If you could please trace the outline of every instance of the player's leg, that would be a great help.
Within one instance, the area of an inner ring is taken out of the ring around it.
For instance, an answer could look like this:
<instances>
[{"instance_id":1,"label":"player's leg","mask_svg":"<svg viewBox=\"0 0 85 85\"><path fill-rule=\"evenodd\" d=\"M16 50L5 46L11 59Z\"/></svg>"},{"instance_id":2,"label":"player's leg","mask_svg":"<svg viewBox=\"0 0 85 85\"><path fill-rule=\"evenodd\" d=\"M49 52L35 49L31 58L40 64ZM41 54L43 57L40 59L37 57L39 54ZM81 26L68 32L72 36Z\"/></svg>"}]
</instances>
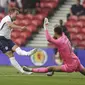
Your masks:
<instances>
[{"instance_id":1,"label":"player's leg","mask_svg":"<svg viewBox=\"0 0 85 85\"><path fill-rule=\"evenodd\" d=\"M62 65L62 63L63 63L61 58L57 49L55 47L54 51L55 55L54 58L55 56L55 61L58 65ZM46 73L48 77L49 76L52 76L54 73L54 71L51 71Z\"/></svg>"},{"instance_id":2,"label":"player's leg","mask_svg":"<svg viewBox=\"0 0 85 85\"><path fill-rule=\"evenodd\" d=\"M47 67L49 68L49 72L46 73L48 77L49 76L53 76L54 74L54 72L62 72L62 67L60 66L56 66L58 67L55 66L53 67ZM52 71L51 72L51 70L52 70Z\"/></svg>"},{"instance_id":3,"label":"player's leg","mask_svg":"<svg viewBox=\"0 0 85 85\"><path fill-rule=\"evenodd\" d=\"M9 58L10 61L12 66L16 68L19 72L26 74L31 74L26 72L25 72L16 60L15 57L12 56L14 56L12 51L9 51L5 53Z\"/></svg>"},{"instance_id":4,"label":"player's leg","mask_svg":"<svg viewBox=\"0 0 85 85\"><path fill-rule=\"evenodd\" d=\"M85 75L85 68L81 63L79 59L78 58L78 63L77 61L75 65L77 66L77 67L75 71L78 72L79 72L84 75Z\"/></svg>"},{"instance_id":5,"label":"player's leg","mask_svg":"<svg viewBox=\"0 0 85 85\"><path fill-rule=\"evenodd\" d=\"M28 56L30 56L34 54L37 50L37 48L35 48L27 52L27 51L21 49L19 46L15 45L12 47L12 50L16 52L18 55L22 55L23 57L23 55Z\"/></svg>"},{"instance_id":6,"label":"player's leg","mask_svg":"<svg viewBox=\"0 0 85 85\"><path fill-rule=\"evenodd\" d=\"M13 42L12 44L12 41L2 38L4 39L0 40L0 49L3 53L7 55L12 65L13 66L18 70L23 73L24 73L24 71L15 59L13 54L13 50L12 52L11 49L14 44Z\"/></svg>"},{"instance_id":7,"label":"player's leg","mask_svg":"<svg viewBox=\"0 0 85 85\"><path fill-rule=\"evenodd\" d=\"M79 72L85 76L85 70L84 66L80 64L78 68L79 68Z\"/></svg>"},{"instance_id":8,"label":"player's leg","mask_svg":"<svg viewBox=\"0 0 85 85\"><path fill-rule=\"evenodd\" d=\"M9 58L10 61L12 66L13 66L22 73L24 72L20 65L18 63L15 59L16 58L12 56L14 56L12 52L13 51L9 51L5 53Z\"/></svg>"},{"instance_id":9,"label":"player's leg","mask_svg":"<svg viewBox=\"0 0 85 85\"><path fill-rule=\"evenodd\" d=\"M84 68L79 72L85 76L85 68Z\"/></svg>"},{"instance_id":10,"label":"player's leg","mask_svg":"<svg viewBox=\"0 0 85 85\"><path fill-rule=\"evenodd\" d=\"M62 66L50 66L52 67L48 67L36 68L31 68L23 67L23 71L24 70L28 72L43 73L52 72L52 71L55 72L62 72Z\"/></svg>"},{"instance_id":11,"label":"player's leg","mask_svg":"<svg viewBox=\"0 0 85 85\"><path fill-rule=\"evenodd\" d=\"M8 42L8 47L9 49L8 49L10 52L7 53L6 54L9 58L12 65L14 66L16 69L18 69L21 73L24 73L24 74L31 74L31 72L29 73L24 71L17 61L15 59L13 54L14 51L13 48L16 48L17 49L19 47L16 45L10 40L7 41ZM25 53L28 53L23 50L20 49L21 51L20 52L22 52L22 55L27 55ZM34 52L34 50L33 51ZM11 50L11 51L10 50ZM24 53L24 54L23 54Z\"/></svg>"}]
</instances>

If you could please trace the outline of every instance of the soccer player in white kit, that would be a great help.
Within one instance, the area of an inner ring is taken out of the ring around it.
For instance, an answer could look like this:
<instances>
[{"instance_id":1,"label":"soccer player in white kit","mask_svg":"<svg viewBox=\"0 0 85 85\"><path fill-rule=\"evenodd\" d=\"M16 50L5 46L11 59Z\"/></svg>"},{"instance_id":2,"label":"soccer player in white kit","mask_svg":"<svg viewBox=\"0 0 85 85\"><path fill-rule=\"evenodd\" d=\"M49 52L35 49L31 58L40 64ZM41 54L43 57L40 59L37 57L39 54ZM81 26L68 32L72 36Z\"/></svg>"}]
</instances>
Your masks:
<instances>
[{"instance_id":1,"label":"soccer player in white kit","mask_svg":"<svg viewBox=\"0 0 85 85\"><path fill-rule=\"evenodd\" d=\"M15 52L19 55L30 56L38 50L36 48L32 50L31 50L28 52L27 52L23 50L17 45L14 43L13 42L11 39L11 31L14 29L21 29L22 31L26 29L26 28L24 25L23 27L15 25L13 22L16 18L19 13L19 10L17 8L13 8L9 10L9 15L6 16L1 20L0 25L0 50L7 55L10 61L12 66L13 66L19 71L22 73L26 74L30 74L26 72L25 72L15 59L14 54L13 56L13 52Z\"/></svg>"}]
</instances>

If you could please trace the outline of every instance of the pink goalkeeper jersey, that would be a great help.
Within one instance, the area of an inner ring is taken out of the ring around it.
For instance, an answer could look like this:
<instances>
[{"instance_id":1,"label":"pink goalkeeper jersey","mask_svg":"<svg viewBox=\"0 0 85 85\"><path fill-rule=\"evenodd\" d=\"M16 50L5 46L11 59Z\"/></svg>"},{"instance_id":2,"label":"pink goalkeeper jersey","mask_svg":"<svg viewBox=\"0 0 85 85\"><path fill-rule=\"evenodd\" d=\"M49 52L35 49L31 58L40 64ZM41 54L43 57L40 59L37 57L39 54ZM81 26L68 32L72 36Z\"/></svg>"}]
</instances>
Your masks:
<instances>
[{"instance_id":1,"label":"pink goalkeeper jersey","mask_svg":"<svg viewBox=\"0 0 85 85\"><path fill-rule=\"evenodd\" d=\"M71 44L69 40L65 35L63 32L62 35L60 38L56 39L52 38L49 33L47 29L45 32L47 40L54 45L55 45L55 46L58 50L65 65L66 64L72 64L74 60L75 59L79 59L77 57L72 50Z\"/></svg>"}]
</instances>

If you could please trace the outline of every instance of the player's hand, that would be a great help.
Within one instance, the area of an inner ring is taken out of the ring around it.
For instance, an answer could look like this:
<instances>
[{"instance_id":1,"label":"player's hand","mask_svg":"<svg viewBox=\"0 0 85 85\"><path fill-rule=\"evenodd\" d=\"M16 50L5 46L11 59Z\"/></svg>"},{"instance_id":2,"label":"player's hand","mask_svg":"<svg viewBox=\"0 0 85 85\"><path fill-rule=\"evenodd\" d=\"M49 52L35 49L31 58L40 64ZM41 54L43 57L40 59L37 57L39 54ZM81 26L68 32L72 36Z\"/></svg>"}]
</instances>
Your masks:
<instances>
[{"instance_id":1,"label":"player's hand","mask_svg":"<svg viewBox=\"0 0 85 85\"><path fill-rule=\"evenodd\" d=\"M48 23L49 25L48 18L45 18L44 21L44 30L48 29Z\"/></svg>"},{"instance_id":2,"label":"player's hand","mask_svg":"<svg viewBox=\"0 0 85 85\"><path fill-rule=\"evenodd\" d=\"M21 27L22 32L23 31L27 29L26 26L22 26L24 27Z\"/></svg>"}]
</instances>

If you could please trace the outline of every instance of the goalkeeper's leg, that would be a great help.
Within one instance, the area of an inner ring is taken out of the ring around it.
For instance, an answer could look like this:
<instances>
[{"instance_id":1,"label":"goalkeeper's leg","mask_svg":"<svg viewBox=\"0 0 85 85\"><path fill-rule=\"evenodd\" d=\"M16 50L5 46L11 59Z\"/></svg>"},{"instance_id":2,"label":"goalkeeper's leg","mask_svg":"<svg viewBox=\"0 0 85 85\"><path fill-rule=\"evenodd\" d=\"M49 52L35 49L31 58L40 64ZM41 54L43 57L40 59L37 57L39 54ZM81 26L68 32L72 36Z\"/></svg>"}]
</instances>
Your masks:
<instances>
[{"instance_id":1,"label":"goalkeeper's leg","mask_svg":"<svg viewBox=\"0 0 85 85\"><path fill-rule=\"evenodd\" d=\"M41 73L54 72L62 72L62 67L60 66L50 66L52 67L47 67L37 68L33 68L23 67L23 70L29 72Z\"/></svg>"}]
</instances>

